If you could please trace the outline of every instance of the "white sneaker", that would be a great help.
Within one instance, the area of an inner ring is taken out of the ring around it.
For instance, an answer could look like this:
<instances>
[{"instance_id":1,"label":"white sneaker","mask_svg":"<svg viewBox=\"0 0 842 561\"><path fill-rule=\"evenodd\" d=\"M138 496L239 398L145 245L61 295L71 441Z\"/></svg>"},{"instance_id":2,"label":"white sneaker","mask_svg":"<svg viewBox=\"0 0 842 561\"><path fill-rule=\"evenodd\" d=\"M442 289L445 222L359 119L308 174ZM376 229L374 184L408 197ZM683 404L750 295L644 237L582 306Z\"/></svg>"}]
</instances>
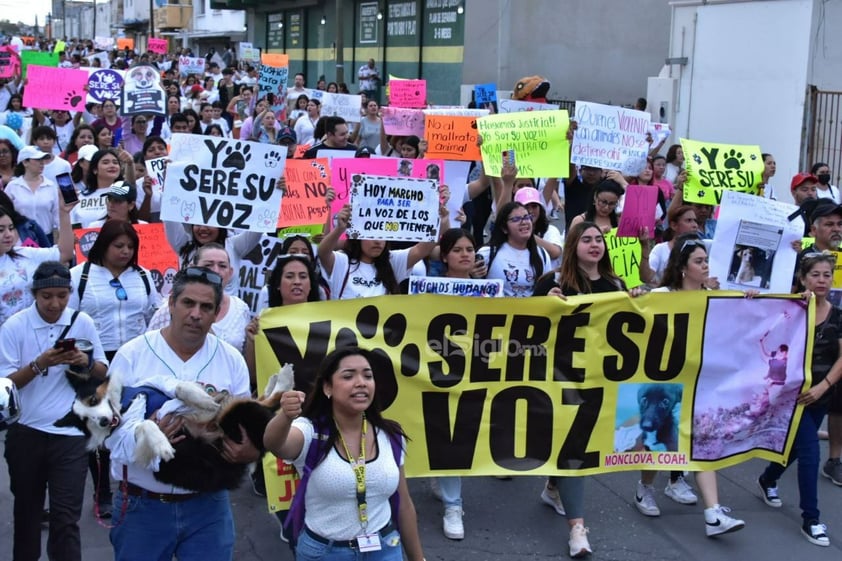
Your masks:
<instances>
[{"instance_id":1,"label":"white sneaker","mask_svg":"<svg viewBox=\"0 0 842 561\"><path fill-rule=\"evenodd\" d=\"M716 504L715 507L704 509L706 536L711 537L740 530L746 526L744 520L735 519L727 515L730 509Z\"/></svg>"},{"instance_id":2,"label":"white sneaker","mask_svg":"<svg viewBox=\"0 0 842 561\"><path fill-rule=\"evenodd\" d=\"M546 504L555 510L558 515L565 516L566 513L557 488L549 488L546 483L545 486L540 496L541 500Z\"/></svg>"},{"instance_id":3,"label":"white sneaker","mask_svg":"<svg viewBox=\"0 0 842 561\"><path fill-rule=\"evenodd\" d=\"M653 485L645 485L639 481L637 485L635 500L635 505L640 512L646 516L656 517L660 515L660 511L655 499L655 491Z\"/></svg>"},{"instance_id":4,"label":"white sneaker","mask_svg":"<svg viewBox=\"0 0 842 561\"><path fill-rule=\"evenodd\" d=\"M571 529L569 535L569 553L572 558L579 558L584 557L592 553L592 550L587 537L589 530L581 524L576 524Z\"/></svg>"},{"instance_id":5,"label":"white sneaker","mask_svg":"<svg viewBox=\"0 0 842 561\"><path fill-rule=\"evenodd\" d=\"M674 483L669 481L664 491L667 496L679 504L692 505L697 503L698 499L692 488L685 480L683 476L680 476Z\"/></svg>"},{"instance_id":6,"label":"white sneaker","mask_svg":"<svg viewBox=\"0 0 842 561\"><path fill-rule=\"evenodd\" d=\"M430 488L433 495L438 501L443 501L440 486L437 478L430 478L429 483L430 481Z\"/></svg>"},{"instance_id":7,"label":"white sneaker","mask_svg":"<svg viewBox=\"0 0 842 561\"><path fill-rule=\"evenodd\" d=\"M462 517L463 513L461 507L455 506L445 508L445 513L443 519L443 532L446 537L453 540L460 540L464 538L464 529Z\"/></svg>"}]
</instances>

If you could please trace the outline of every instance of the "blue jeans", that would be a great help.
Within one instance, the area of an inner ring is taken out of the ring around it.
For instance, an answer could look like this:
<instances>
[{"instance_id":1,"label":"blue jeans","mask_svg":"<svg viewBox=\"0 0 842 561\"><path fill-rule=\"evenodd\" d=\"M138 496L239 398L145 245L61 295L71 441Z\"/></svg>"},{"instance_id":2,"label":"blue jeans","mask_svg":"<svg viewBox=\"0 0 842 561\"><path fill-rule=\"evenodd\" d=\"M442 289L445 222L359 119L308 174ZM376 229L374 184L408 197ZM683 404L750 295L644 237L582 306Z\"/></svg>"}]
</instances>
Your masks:
<instances>
[{"instance_id":1,"label":"blue jeans","mask_svg":"<svg viewBox=\"0 0 842 561\"><path fill-rule=\"evenodd\" d=\"M234 525L227 491L200 494L195 498L181 502L167 503L146 497L126 496L119 490L114 493L114 524L119 524L111 529L110 537L115 553L114 561L171 561L174 555L181 561L232 561L234 545ZM124 500L128 502L124 518L121 511Z\"/></svg>"},{"instance_id":2,"label":"blue jeans","mask_svg":"<svg viewBox=\"0 0 842 561\"><path fill-rule=\"evenodd\" d=\"M585 478L582 476L549 476L548 481L557 488L566 513L566 518L570 520L584 517L584 486Z\"/></svg>"},{"instance_id":3,"label":"blue jeans","mask_svg":"<svg viewBox=\"0 0 842 561\"><path fill-rule=\"evenodd\" d=\"M348 547L335 546L331 544L324 544L314 539L305 531L301 531L295 551L295 561L403 561L403 554L398 531L394 530L388 534L380 538L381 550L362 553Z\"/></svg>"},{"instance_id":4,"label":"blue jeans","mask_svg":"<svg viewBox=\"0 0 842 561\"><path fill-rule=\"evenodd\" d=\"M764 483L774 485L785 471L796 459L798 463L797 474L802 515L805 521L818 520L820 516L817 494L818 476L820 461L820 450L817 432L823 421L826 411L826 406L813 405L804 408L787 466L777 463L770 463L761 476Z\"/></svg>"},{"instance_id":5,"label":"blue jeans","mask_svg":"<svg viewBox=\"0 0 842 561\"><path fill-rule=\"evenodd\" d=\"M461 485L461 477L457 476L438 477L439 488L441 492L442 500L445 507L462 506Z\"/></svg>"}]
</instances>

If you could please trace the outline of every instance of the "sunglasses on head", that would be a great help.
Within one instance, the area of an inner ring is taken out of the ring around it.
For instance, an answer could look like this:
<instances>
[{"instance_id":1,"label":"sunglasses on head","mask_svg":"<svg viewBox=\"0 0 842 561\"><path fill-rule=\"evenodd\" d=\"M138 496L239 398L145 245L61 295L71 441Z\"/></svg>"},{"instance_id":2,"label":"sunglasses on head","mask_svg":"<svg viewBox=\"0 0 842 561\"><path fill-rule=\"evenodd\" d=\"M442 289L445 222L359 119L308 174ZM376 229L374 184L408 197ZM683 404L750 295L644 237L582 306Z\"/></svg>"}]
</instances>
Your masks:
<instances>
[{"instance_id":1,"label":"sunglasses on head","mask_svg":"<svg viewBox=\"0 0 842 561\"><path fill-rule=\"evenodd\" d=\"M692 239L684 242L682 246L680 251L683 252L688 248L701 247L706 250L706 246L702 240L692 240Z\"/></svg>"},{"instance_id":2,"label":"sunglasses on head","mask_svg":"<svg viewBox=\"0 0 842 561\"><path fill-rule=\"evenodd\" d=\"M42 268L39 272L39 277L43 278L47 278L51 277L56 276L66 279L70 279L71 277L69 270L65 267L60 265L55 265L53 266L49 266Z\"/></svg>"},{"instance_id":3,"label":"sunglasses on head","mask_svg":"<svg viewBox=\"0 0 842 561\"><path fill-rule=\"evenodd\" d=\"M199 278L204 280L213 285L222 286L222 277L216 273L207 269L198 267L189 267L183 270L183 273L186 278Z\"/></svg>"}]
</instances>

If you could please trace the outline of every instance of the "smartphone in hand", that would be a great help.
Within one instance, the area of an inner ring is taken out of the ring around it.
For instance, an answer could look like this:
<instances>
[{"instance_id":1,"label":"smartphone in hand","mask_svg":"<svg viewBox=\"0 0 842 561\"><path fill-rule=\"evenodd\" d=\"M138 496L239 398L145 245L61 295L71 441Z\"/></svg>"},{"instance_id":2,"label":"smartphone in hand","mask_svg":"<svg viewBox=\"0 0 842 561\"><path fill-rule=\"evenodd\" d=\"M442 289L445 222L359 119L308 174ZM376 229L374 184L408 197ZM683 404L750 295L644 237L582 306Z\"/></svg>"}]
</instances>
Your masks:
<instances>
[{"instance_id":1,"label":"smartphone in hand","mask_svg":"<svg viewBox=\"0 0 842 561\"><path fill-rule=\"evenodd\" d=\"M56 176L56 180L65 204L71 204L77 202L79 199L72 179L70 173L61 173Z\"/></svg>"},{"instance_id":2,"label":"smartphone in hand","mask_svg":"<svg viewBox=\"0 0 842 561\"><path fill-rule=\"evenodd\" d=\"M66 339L61 339L56 341L54 348L63 352L73 351L76 347L76 340L73 338L68 338Z\"/></svg>"},{"instance_id":3,"label":"smartphone in hand","mask_svg":"<svg viewBox=\"0 0 842 561\"><path fill-rule=\"evenodd\" d=\"M514 149L510 149L502 151L503 165L508 165L512 167L516 167L515 151Z\"/></svg>"}]
</instances>

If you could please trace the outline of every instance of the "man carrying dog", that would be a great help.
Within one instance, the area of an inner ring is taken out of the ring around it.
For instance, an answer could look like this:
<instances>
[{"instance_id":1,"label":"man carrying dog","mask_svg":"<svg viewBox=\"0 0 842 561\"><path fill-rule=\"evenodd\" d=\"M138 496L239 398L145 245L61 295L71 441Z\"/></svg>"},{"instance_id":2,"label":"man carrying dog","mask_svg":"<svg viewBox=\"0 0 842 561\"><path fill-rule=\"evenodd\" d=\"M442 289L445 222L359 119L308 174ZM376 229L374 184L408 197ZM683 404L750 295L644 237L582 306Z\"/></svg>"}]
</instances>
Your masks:
<instances>
[{"instance_id":1,"label":"man carrying dog","mask_svg":"<svg viewBox=\"0 0 842 561\"><path fill-rule=\"evenodd\" d=\"M117 561L145 561L149 559L171 559L174 555L181 561L229 561L233 558L234 524L227 491L199 493L157 482L150 467L131 462L121 463L119 459L133 457L135 442L134 428L140 422L126 417L105 444L112 450L112 478L127 482L126 488L115 493L114 505L115 521L110 536ZM120 372L125 387L142 386L146 377L168 375L178 380L201 382L209 393L227 392L235 396L249 397L249 378L245 361L238 351L209 332L219 309L222 297L222 278L211 270L201 267L189 267L176 275L169 301L171 324L160 330L147 332L123 345L113 359L111 372ZM225 438L221 452L226 460L233 463L248 463L257 459L260 454L243 431L241 445ZM186 438L180 434L184 421L175 414L160 415L157 411L151 415L172 444Z\"/></svg>"}]
</instances>

